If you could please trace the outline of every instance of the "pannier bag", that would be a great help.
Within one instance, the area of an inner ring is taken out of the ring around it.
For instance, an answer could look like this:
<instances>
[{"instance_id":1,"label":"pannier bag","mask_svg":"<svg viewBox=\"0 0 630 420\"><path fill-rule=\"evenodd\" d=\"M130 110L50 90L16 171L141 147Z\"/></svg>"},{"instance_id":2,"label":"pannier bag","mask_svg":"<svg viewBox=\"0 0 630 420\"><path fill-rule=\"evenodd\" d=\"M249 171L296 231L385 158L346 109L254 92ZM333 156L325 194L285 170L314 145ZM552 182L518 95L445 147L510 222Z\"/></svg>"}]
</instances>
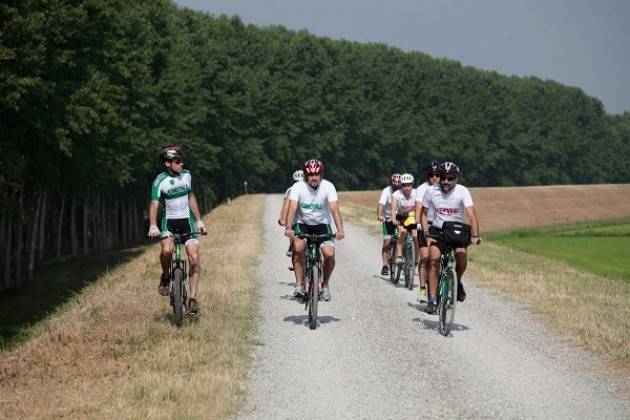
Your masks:
<instances>
[{"instance_id":1,"label":"pannier bag","mask_svg":"<svg viewBox=\"0 0 630 420\"><path fill-rule=\"evenodd\" d=\"M471 240L470 225L464 223L456 222L444 222L442 228L442 237L445 243L450 246L454 248L460 248L469 245Z\"/></svg>"}]
</instances>

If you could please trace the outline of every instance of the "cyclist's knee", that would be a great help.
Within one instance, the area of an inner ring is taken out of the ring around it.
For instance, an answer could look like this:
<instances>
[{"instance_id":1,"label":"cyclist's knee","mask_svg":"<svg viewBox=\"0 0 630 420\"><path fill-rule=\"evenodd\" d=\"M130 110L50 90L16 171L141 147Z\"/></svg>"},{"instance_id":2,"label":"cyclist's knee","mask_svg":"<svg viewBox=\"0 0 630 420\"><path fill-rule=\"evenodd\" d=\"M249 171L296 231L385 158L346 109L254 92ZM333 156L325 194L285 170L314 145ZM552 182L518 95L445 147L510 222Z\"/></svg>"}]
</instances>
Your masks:
<instances>
[{"instance_id":1,"label":"cyclist's knee","mask_svg":"<svg viewBox=\"0 0 630 420\"><path fill-rule=\"evenodd\" d=\"M197 261L196 263L192 263L189 270L189 275L192 276L196 274L199 274L201 270L200 264Z\"/></svg>"}]
</instances>

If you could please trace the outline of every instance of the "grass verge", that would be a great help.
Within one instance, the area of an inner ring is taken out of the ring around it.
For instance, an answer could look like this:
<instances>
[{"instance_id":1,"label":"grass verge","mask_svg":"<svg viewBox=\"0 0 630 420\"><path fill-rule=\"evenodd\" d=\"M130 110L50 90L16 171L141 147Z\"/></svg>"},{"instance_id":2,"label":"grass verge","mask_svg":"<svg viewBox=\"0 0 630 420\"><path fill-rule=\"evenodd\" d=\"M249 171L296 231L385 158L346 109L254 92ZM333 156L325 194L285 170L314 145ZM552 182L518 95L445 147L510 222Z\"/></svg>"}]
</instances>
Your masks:
<instances>
[{"instance_id":1,"label":"grass verge","mask_svg":"<svg viewBox=\"0 0 630 420\"><path fill-rule=\"evenodd\" d=\"M475 283L499 291L513 301L524 304L533 312L542 315L545 322L562 334L574 338L586 348L630 368L630 282L605 277L575 269L564 262L536 255L486 241L482 246L470 248L468 269L465 277L474 279ZM375 218L375 210L352 202L352 195L348 195L341 203L344 218L368 228L376 234L380 233L380 224Z\"/></svg>"},{"instance_id":2,"label":"grass verge","mask_svg":"<svg viewBox=\"0 0 630 420\"><path fill-rule=\"evenodd\" d=\"M178 329L173 325L169 300L156 294L159 272L157 244L135 259L115 269L84 289L56 312L32 328L31 339L14 349L0 353L0 418L224 418L238 408L243 395L255 323L256 285L253 272L260 247L263 196L248 195L216 208L205 218L212 234L202 240L201 257L203 271L200 286L201 315ZM258 217L243 218L234 208L249 208L248 213Z\"/></svg>"}]
</instances>

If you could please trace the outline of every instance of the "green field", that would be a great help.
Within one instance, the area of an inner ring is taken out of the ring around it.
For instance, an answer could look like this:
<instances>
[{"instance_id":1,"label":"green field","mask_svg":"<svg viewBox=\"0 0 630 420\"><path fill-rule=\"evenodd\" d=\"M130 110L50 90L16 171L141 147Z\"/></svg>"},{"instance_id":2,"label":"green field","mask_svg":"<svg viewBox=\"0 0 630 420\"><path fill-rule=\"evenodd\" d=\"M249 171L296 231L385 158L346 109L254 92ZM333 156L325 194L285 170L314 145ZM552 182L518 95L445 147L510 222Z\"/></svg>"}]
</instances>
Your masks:
<instances>
[{"instance_id":1,"label":"green field","mask_svg":"<svg viewBox=\"0 0 630 420\"><path fill-rule=\"evenodd\" d=\"M515 249L563 261L576 268L612 278L618 278L630 280L630 220L624 220L583 223L513 231L488 235L488 239Z\"/></svg>"}]
</instances>

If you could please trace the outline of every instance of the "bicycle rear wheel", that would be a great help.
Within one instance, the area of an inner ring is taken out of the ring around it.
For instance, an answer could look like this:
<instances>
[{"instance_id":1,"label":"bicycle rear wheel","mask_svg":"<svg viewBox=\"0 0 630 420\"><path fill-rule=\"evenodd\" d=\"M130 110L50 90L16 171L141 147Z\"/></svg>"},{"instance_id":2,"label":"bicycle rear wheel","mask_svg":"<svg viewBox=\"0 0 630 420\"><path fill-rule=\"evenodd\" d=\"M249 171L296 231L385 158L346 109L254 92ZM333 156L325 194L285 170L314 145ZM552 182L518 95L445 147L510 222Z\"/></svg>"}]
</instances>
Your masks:
<instances>
[{"instance_id":1,"label":"bicycle rear wheel","mask_svg":"<svg viewBox=\"0 0 630 420\"><path fill-rule=\"evenodd\" d=\"M181 327L183 323L184 307L184 278L183 280L184 275L183 271L179 268L175 268L172 274L173 278L171 296L171 303L173 307L174 315L174 320L177 327Z\"/></svg>"},{"instance_id":2,"label":"bicycle rear wheel","mask_svg":"<svg viewBox=\"0 0 630 420\"><path fill-rule=\"evenodd\" d=\"M315 276L315 270L312 268L310 271L310 289L308 294L309 306L309 326L312 330L316 329L317 325L317 315L319 296L319 278Z\"/></svg>"},{"instance_id":3,"label":"bicycle rear wheel","mask_svg":"<svg viewBox=\"0 0 630 420\"><path fill-rule=\"evenodd\" d=\"M389 269L390 281L395 282L396 272L397 267L396 264L396 239L392 238L391 242L391 246L389 262Z\"/></svg>"},{"instance_id":4,"label":"bicycle rear wheel","mask_svg":"<svg viewBox=\"0 0 630 420\"><path fill-rule=\"evenodd\" d=\"M439 321L439 333L446 337L450 332L454 318L456 306L457 284L454 274L451 269L443 272L443 274L440 279L438 294L439 293L438 315Z\"/></svg>"}]
</instances>

